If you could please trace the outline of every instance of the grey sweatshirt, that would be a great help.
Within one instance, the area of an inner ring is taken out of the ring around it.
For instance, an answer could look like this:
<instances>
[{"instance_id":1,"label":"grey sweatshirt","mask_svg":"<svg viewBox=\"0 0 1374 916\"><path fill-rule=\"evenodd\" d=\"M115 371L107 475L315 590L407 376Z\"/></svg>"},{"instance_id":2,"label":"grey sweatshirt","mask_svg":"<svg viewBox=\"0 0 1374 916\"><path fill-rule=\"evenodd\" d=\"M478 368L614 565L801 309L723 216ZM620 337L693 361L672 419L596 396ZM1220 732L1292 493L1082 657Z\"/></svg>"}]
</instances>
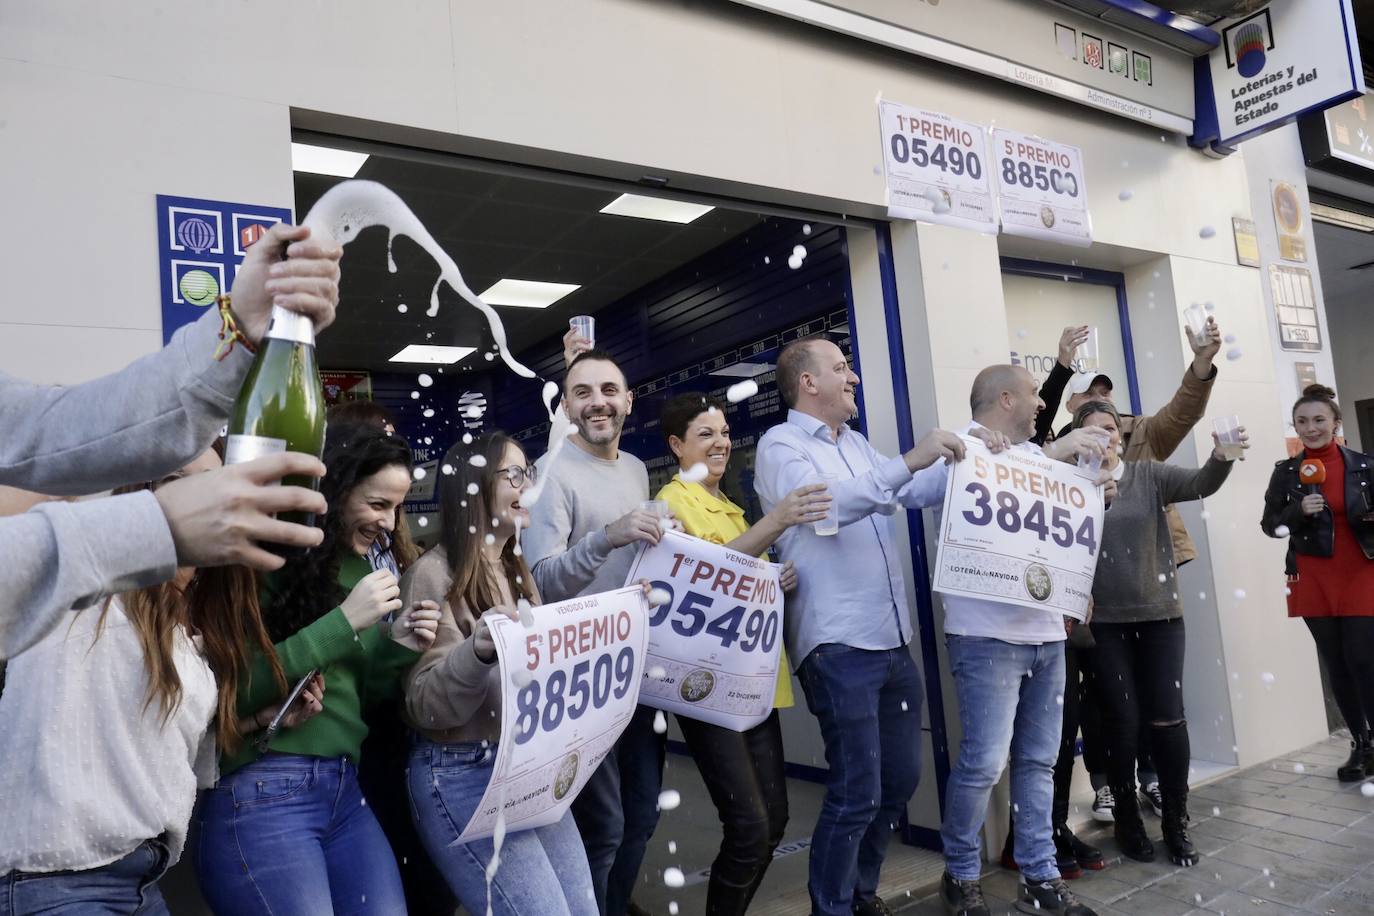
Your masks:
<instances>
[{"instance_id":1,"label":"grey sweatshirt","mask_svg":"<svg viewBox=\"0 0 1374 916\"><path fill-rule=\"evenodd\" d=\"M178 331L166 347L109 376L71 387L34 385L0 373L0 483L56 496L92 493L123 484L157 479L177 469L207 448L227 416L253 358L240 346L220 363L213 359L221 319L213 308L197 322ZM168 525L152 493L145 492L75 503L46 503L18 516L0 518L0 539L8 558L0 567L0 659L10 658L38 640L71 609L85 607L101 595L154 584L172 577L177 562Z\"/></svg>"},{"instance_id":2,"label":"grey sweatshirt","mask_svg":"<svg viewBox=\"0 0 1374 916\"><path fill-rule=\"evenodd\" d=\"M622 587L635 557L636 544L613 549L604 529L607 525L639 507L649 496L647 469L641 460L622 451L614 462L594 457L570 441L563 446L550 466L547 453L536 462L544 482L542 495L531 509L531 527L520 540L526 560L534 574L536 585L544 601L552 602Z\"/></svg>"},{"instance_id":3,"label":"grey sweatshirt","mask_svg":"<svg viewBox=\"0 0 1374 916\"><path fill-rule=\"evenodd\" d=\"M1201 499L1218 491L1229 474L1233 463L1210 458L1201 468L1194 470L1148 460L1125 462L1124 474L1118 484L1118 494L1105 514L1098 561L1093 586L1093 623L1129 623L1177 618L1183 614L1170 529L1165 510L1169 504Z\"/></svg>"}]
</instances>

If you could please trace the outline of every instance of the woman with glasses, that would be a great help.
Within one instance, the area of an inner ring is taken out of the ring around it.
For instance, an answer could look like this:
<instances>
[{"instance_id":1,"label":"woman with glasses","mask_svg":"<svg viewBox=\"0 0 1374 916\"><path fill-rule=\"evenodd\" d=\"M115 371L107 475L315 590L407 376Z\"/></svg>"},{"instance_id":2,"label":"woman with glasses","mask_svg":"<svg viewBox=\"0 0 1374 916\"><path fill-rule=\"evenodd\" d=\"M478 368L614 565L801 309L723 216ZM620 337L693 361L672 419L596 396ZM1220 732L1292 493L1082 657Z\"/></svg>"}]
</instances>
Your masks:
<instances>
[{"instance_id":1,"label":"woman with glasses","mask_svg":"<svg viewBox=\"0 0 1374 916\"><path fill-rule=\"evenodd\" d=\"M712 916L745 913L780 842L788 816L781 729L778 710L794 704L786 652L781 653L773 711L761 724L742 732L678 715L678 723L719 814L724 837L711 869L706 912ZM661 432L682 470L659 491L657 499L665 501L688 534L751 555L763 555L789 526L823 520L831 500L822 484L803 486L792 492L756 524L748 526L742 509L721 492L721 483L727 469L732 447L724 402L699 392L676 396L665 405L660 416ZM796 584L796 571L789 562L783 570L782 585L786 592Z\"/></svg>"},{"instance_id":2,"label":"woman with glasses","mask_svg":"<svg viewBox=\"0 0 1374 916\"><path fill-rule=\"evenodd\" d=\"M409 781L412 809L423 844L467 912L514 916L594 916L597 911L590 870L578 830L570 813L552 825L507 834L499 851L500 865L490 877L486 871L497 852L491 839L457 843L491 779L501 732L502 690L494 643L484 617L489 611L517 618L517 605L539 603L532 575L521 555L518 532L529 524L529 511L520 501L534 481L535 472L521 448L506 435L493 431L466 445L455 445L445 456L440 483L441 533L439 544L419 559L401 581L404 602L433 601L442 607L436 640L410 672L406 685L406 714L416 733L410 760Z\"/></svg>"},{"instance_id":3,"label":"woman with glasses","mask_svg":"<svg viewBox=\"0 0 1374 916\"><path fill-rule=\"evenodd\" d=\"M59 914L166 914L157 879L181 856L198 788L213 784L216 745L233 750L278 715L279 703L240 717L234 714L238 672L252 649L269 645L253 603L240 604L238 614L192 615L185 595L198 570L180 567L171 582L106 598L98 607L72 613L72 620L8 662L8 683L0 697L0 808L5 814L0 836L0 912ZM315 682L283 718L284 727L294 727L320 711L323 684ZM178 472L155 484L121 488L117 493L160 488L163 484L221 466L216 453L210 450ZM242 593L254 587L251 571L236 568L212 571L222 589Z\"/></svg>"}]
</instances>

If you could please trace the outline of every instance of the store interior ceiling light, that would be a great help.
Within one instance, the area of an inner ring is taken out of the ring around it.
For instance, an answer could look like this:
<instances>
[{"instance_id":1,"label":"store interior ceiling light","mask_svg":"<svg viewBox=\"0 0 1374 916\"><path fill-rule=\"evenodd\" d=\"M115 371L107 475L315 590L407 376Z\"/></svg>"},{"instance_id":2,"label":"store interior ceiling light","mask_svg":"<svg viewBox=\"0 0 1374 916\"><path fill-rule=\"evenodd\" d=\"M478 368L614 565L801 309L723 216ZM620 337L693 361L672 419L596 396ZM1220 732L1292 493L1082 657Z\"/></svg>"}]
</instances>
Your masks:
<instances>
[{"instance_id":1,"label":"store interior ceiling light","mask_svg":"<svg viewBox=\"0 0 1374 916\"><path fill-rule=\"evenodd\" d=\"M477 349L473 347L426 345L411 344L391 357L389 361L398 363L455 364Z\"/></svg>"},{"instance_id":2,"label":"store interior ceiling light","mask_svg":"<svg viewBox=\"0 0 1374 916\"><path fill-rule=\"evenodd\" d=\"M716 376L747 378L754 378L776 368L774 364L765 362L760 363L754 362L742 362L714 370L710 374Z\"/></svg>"},{"instance_id":3,"label":"store interior ceiling light","mask_svg":"<svg viewBox=\"0 0 1374 916\"><path fill-rule=\"evenodd\" d=\"M292 142L292 171L336 176L347 179L354 178L368 158L368 154L327 147L323 147Z\"/></svg>"},{"instance_id":4,"label":"store interior ceiling light","mask_svg":"<svg viewBox=\"0 0 1374 916\"><path fill-rule=\"evenodd\" d=\"M1311 215L1313 220L1345 228L1368 233L1374 231L1374 217L1352 211L1337 208L1313 202L1311 206Z\"/></svg>"},{"instance_id":5,"label":"store interior ceiling light","mask_svg":"<svg viewBox=\"0 0 1374 916\"><path fill-rule=\"evenodd\" d=\"M480 294L480 298L489 305L509 306L527 308L546 308L579 288L580 284L572 284L503 278Z\"/></svg>"},{"instance_id":6,"label":"store interior ceiling light","mask_svg":"<svg viewBox=\"0 0 1374 916\"><path fill-rule=\"evenodd\" d=\"M714 208L712 206L657 197L652 197L626 193L601 209L600 213L683 224L689 224Z\"/></svg>"}]
</instances>

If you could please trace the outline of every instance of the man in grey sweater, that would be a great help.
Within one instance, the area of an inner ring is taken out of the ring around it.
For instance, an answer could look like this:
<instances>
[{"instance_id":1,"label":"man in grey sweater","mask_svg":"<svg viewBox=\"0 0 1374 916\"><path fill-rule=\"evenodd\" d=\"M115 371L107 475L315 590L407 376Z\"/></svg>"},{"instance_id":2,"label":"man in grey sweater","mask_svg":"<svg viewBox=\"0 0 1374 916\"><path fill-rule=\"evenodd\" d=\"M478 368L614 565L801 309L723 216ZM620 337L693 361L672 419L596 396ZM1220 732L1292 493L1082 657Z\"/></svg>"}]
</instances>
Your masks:
<instances>
[{"instance_id":1,"label":"man in grey sweater","mask_svg":"<svg viewBox=\"0 0 1374 916\"><path fill-rule=\"evenodd\" d=\"M633 395L619 366L603 351L589 350L573 358L564 383L563 406L576 430L565 443L557 443L537 461L542 491L531 510L531 526L521 543L543 601L555 601L620 588L630 570L638 541L655 545L661 537L660 519L639 507L649 499L648 475L643 461L619 449L622 426L632 407ZM615 747L587 783L572 808L585 844L600 913L618 916L626 912L648 840L656 825L665 743L652 729L653 710L641 706Z\"/></svg>"},{"instance_id":2,"label":"man in grey sweater","mask_svg":"<svg viewBox=\"0 0 1374 916\"><path fill-rule=\"evenodd\" d=\"M274 520L276 511L325 511L323 497L306 489L273 485L287 474L322 476L325 468L311 456L286 453L172 482L156 491L78 502L45 502L19 515L0 519L0 537L9 557L0 567L0 660L11 657L37 641L71 609L85 607L102 595L168 580L177 567L243 563L262 569L277 568L282 561L255 544L262 540L307 547L319 543L321 531ZM80 495L167 475L204 451L224 422L253 358L240 345L219 362L214 357L222 320L213 308L197 322L178 331L166 347L109 376L71 387L35 385L0 373L0 484L55 495ZM339 245L328 237L312 238L308 229L278 225L250 248L237 274L232 307L242 332L254 345L263 337L273 301L312 318L318 330L332 322L337 299Z\"/></svg>"}]
</instances>

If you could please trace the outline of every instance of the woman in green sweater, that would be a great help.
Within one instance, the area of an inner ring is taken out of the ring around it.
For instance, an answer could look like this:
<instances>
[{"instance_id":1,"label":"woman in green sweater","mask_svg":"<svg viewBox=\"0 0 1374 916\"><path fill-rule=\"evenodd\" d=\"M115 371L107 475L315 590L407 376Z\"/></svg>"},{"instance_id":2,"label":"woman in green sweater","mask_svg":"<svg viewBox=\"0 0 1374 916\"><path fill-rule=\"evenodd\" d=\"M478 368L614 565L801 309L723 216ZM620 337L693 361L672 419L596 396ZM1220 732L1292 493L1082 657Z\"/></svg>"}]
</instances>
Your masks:
<instances>
[{"instance_id":1,"label":"woman in green sweater","mask_svg":"<svg viewBox=\"0 0 1374 916\"><path fill-rule=\"evenodd\" d=\"M293 684L318 670L329 684L321 712L302 726L276 734L265 751L253 743L221 758L219 782L203 798L200 810L201 839L196 864L203 893L217 914L291 913L300 914L403 913L406 905L391 849L357 784L356 763L365 734L364 709L401 696L401 675L433 640L439 616L437 605L424 601L402 610L397 579L388 569L373 572L366 556L378 539L390 531L411 479L410 449L404 440L377 430L354 427L331 430L323 455L328 472L320 484L329 506L321 545L267 577L262 588L263 618L287 683ZM248 716L282 695L269 657L255 657L239 689L239 714Z\"/></svg>"}]
</instances>

